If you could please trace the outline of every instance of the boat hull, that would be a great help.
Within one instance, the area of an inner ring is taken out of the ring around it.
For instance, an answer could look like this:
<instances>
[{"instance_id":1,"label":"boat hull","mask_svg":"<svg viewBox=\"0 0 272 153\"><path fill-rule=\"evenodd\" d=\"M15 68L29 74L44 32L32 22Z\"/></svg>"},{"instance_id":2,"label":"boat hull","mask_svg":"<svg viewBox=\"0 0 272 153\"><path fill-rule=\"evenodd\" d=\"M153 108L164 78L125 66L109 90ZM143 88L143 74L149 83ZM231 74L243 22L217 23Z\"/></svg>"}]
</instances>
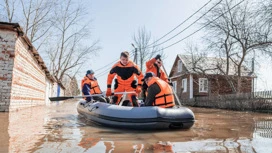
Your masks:
<instances>
[{"instance_id":1,"label":"boat hull","mask_svg":"<svg viewBox=\"0 0 272 153\"><path fill-rule=\"evenodd\" d=\"M194 122L194 116L193 112L189 109L185 107L173 108L168 108L166 109L158 107L132 107L113 105L105 103L98 102L87 104L83 101L79 101L77 105L77 110L79 114L92 121L100 124L106 126L118 128L137 129L146 129L144 130L153 129L169 129L173 128L178 129L187 129L193 126Z\"/></svg>"}]
</instances>

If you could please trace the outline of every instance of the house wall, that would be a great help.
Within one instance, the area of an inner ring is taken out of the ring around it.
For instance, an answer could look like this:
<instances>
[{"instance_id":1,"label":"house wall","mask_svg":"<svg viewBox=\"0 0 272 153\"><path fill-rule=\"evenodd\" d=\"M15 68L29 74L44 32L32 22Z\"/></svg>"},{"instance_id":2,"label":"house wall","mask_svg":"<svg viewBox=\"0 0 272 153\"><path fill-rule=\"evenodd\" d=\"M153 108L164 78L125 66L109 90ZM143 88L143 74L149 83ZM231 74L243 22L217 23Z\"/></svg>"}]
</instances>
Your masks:
<instances>
[{"instance_id":1,"label":"house wall","mask_svg":"<svg viewBox=\"0 0 272 153\"><path fill-rule=\"evenodd\" d=\"M176 85L177 90L177 94L180 98L181 99L191 99L189 98L196 97L201 97L211 95L220 95L229 94L233 93L233 92L230 86L224 76L218 75L208 75L208 76L201 74L194 74L189 72L186 68L183 62L182 67L182 71L178 73L178 63L180 59L177 55L177 57L173 65L170 73L170 77L172 81L176 81L177 87ZM252 77L242 77L240 93L248 93L252 91ZM208 80L208 92L199 92L199 78L207 78ZM182 79L185 79L183 78L187 78L187 92L182 92L181 88L182 86ZM236 89L237 87L237 81L234 81L234 85ZM194 86L193 87L192 90L190 90L190 85ZM190 79L194 79L191 82ZM233 78L236 79L238 78ZM191 93L191 97L190 96Z\"/></svg>"},{"instance_id":2,"label":"house wall","mask_svg":"<svg viewBox=\"0 0 272 153\"><path fill-rule=\"evenodd\" d=\"M11 94L10 110L19 109L24 107L28 107L32 106L41 105L45 103L45 95L46 83L45 81L46 77L44 72L40 66L38 64L37 60L35 59L28 46L20 36L16 41L15 48L15 55L13 71L12 87Z\"/></svg>"},{"instance_id":3,"label":"house wall","mask_svg":"<svg viewBox=\"0 0 272 153\"><path fill-rule=\"evenodd\" d=\"M186 74L181 77L173 78L172 81L176 81L177 83L176 90L177 90L176 92L179 98L182 99L188 99L190 96L190 75ZM182 80L184 79L187 78L187 91L185 92L183 92L182 84Z\"/></svg>"},{"instance_id":4,"label":"house wall","mask_svg":"<svg viewBox=\"0 0 272 153\"><path fill-rule=\"evenodd\" d=\"M193 74L193 80L194 78L193 83L193 94L194 92L193 97L197 97L206 96L209 94L206 92L199 92L199 78L205 78L205 76ZM210 81L209 83L211 83Z\"/></svg>"},{"instance_id":5,"label":"house wall","mask_svg":"<svg viewBox=\"0 0 272 153\"><path fill-rule=\"evenodd\" d=\"M37 60L29 49L29 45L25 42L25 37L19 36L16 31L9 30L2 28L4 29L0 29L0 111L10 111L28 107L40 105L49 104L48 97L57 95L52 93L55 91L57 92L57 87L53 86L53 82L48 80L44 70L39 64ZM64 95L64 89L60 87L60 96Z\"/></svg>"},{"instance_id":6,"label":"house wall","mask_svg":"<svg viewBox=\"0 0 272 153\"><path fill-rule=\"evenodd\" d=\"M210 75L209 77L208 75L209 87L210 96L211 95L220 95L231 94L233 93L232 89L229 84L226 80L224 76ZM254 78L248 77L242 77L241 85L241 89L240 92L243 93L247 93L251 92L252 88L252 79ZM207 77L199 75L194 75L194 97L208 96L209 94L204 92L199 92L199 78L207 78ZM237 82L235 81L233 81L235 89L237 86Z\"/></svg>"},{"instance_id":7,"label":"house wall","mask_svg":"<svg viewBox=\"0 0 272 153\"><path fill-rule=\"evenodd\" d=\"M174 72L169 75L174 76L179 76L181 77L176 77L171 79L172 81L176 81L177 83L176 88L177 92L176 90L177 96L181 99L186 99L190 98L190 76L187 72L186 68L183 63L182 66L182 71L180 72L178 72L178 63L179 59L177 57L174 63L172 69L173 71ZM187 91L185 92L183 92L182 85L182 79L184 79L187 78Z\"/></svg>"},{"instance_id":8,"label":"house wall","mask_svg":"<svg viewBox=\"0 0 272 153\"><path fill-rule=\"evenodd\" d=\"M10 95L11 89L13 68L14 64L15 48L16 34L13 32L2 30L0 28L0 112L3 111L7 111L9 110L10 100Z\"/></svg>"},{"instance_id":9,"label":"house wall","mask_svg":"<svg viewBox=\"0 0 272 153\"><path fill-rule=\"evenodd\" d=\"M52 95L53 86L53 82L47 78L46 79L46 87L45 100L45 104L48 105L50 104L50 101L48 97L51 97Z\"/></svg>"},{"instance_id":10,"label":"house wall","mask_svg":"<svg viewBox=\"0 0 272 153\"><path fill-rule=\"evenodd\" d=\"M187 70L185 66L184 65L183 63L182 66L182 71L180 72L178 72L178 63L179 59L177 57L174 63L172 69L173 71L174 72L169 75L172 76L182 75L186 74Z\"/></svg>"}]
</instances>

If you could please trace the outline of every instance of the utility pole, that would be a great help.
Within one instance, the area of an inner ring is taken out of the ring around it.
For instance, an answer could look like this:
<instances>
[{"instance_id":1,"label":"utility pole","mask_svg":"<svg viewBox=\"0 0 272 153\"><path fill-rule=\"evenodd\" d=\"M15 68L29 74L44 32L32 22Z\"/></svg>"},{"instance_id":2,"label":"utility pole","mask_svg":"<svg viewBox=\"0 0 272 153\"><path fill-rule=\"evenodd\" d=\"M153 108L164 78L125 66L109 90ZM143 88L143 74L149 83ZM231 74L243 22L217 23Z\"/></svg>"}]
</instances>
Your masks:
<instances>
[{"instance_id":1,"label":"utility pole","mask_svg":"<svg viewBox=\"0 0 272 153\"><path fill-rule=\"evenodd\" d=\"M134 61L137 65L137 49L134 45L133 43L131 44L135 50Z\"/></svg>"},{"instance_id":2,"label":"utility pole","mask_svg":"<svg viewBox=\"0 0 272 153\"><path fill-rule=\"evenodd\" d=\"M251 78L253 78L252 83L252 91L254 95L255 89L255 76L254 72L255 70L255 51L254 53L254 57L253 55L252 62L251 69L253 77Z\"/></svg>"}]
</instances>

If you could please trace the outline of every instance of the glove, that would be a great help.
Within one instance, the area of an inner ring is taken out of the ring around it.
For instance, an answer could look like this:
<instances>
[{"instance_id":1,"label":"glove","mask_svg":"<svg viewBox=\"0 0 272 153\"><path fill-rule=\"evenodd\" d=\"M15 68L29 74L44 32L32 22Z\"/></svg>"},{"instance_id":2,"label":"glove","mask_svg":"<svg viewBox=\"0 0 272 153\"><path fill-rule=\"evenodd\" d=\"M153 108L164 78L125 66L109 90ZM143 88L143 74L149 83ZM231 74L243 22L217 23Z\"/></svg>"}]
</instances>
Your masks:
<instances>
[{"instance_id":1,"label":"glove","mask_svg":"<svg viewBox=\"0 0 272 153\"><path fill-rule=\"evenodd\" d=\"M155 59L158 60L156 59L161 59L161 55L159 54L157 55L156 55Z\"/></svg>"},{"instance_id":2,"label":"glove","mask_svg":"<svg viewBox=\"0 0 272 153\"><path fill-rule=\"evenodd\" d=\"M141 90L141 86L137 86L137 87L135 92L139 94L140 92L141 94L142 88Z\"/></svg>"},{"instance_id":3,"label":"glove","mask_svg":"<svg viewBox=\"0 0 272 153\"><path fill-rule=\"evenodd\" d=\"M107 96L111 96L112 95L111 88L107 88L106 95Z\"/></svg>"}]
</instances>

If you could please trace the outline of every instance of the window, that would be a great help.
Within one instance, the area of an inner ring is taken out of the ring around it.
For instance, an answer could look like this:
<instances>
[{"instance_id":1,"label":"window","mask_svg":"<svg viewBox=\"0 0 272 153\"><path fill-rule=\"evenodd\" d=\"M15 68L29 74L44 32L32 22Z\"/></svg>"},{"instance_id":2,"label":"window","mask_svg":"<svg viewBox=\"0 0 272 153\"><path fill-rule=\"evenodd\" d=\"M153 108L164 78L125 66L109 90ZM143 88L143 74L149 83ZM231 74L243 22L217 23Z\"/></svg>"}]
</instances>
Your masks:
<instances>
[{"instance_id":1,"label":"window","mask_svg":"<svg viewBox=\"0 0 272 153\"><path fill-rule=\"evenodd\" d=\"M180 59L178 62L178 72L182 72L182 61Z\"/></svg>"},{"instance_id":2,"label":"window","mask_svg":"<svg viewBox=\"0 0 272 153\"><path fill-rule=\"evenodd\" d=\"M174 91L175 93L176 91L177 82L175 81L172 82Z\"/></svg>"},{"instance_id":3,"label":"window","mask_svg":"<svg viewBox=\"0 0 272 153\"><path fill-rule=\"evenodd\" d=\"M206 78L199 78L199 92L208 92L208 79Z\"/></svg>"},{"instance_id":4,"label":"window","mask_svg":"<svg viewBox=\"0 0 272 153\"><path fill-rule=\"evenodd\" d=\"M182 84L183 92L187 92L187 78L183 79L182 80Z\"/></svg>"}]
</instances>

